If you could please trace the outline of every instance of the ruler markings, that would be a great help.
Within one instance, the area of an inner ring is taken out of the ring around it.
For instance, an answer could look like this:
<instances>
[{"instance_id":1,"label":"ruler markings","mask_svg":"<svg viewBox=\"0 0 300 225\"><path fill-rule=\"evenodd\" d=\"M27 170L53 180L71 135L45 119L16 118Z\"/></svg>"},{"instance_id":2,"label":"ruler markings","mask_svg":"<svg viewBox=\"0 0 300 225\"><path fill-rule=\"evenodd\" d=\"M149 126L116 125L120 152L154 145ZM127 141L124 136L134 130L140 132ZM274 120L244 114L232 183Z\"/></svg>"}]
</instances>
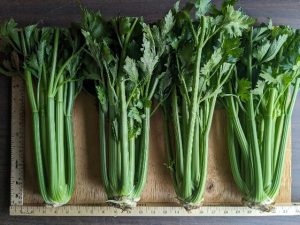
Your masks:
<instances>
[{"instance_id":1,"label":"ruler markings","mask_svg":"<svg viewBox=\"0 0 300 225\"><path fill-rule=\"evenodd\" d=\"M240 207L224 206L204 206L190 212L188 212L184 209L180 207L167 207L145 206L140 206L133 209L129 211L124 211L112 207L104 206L64 206L55 208L53 207L31 206L21 206L17 205L10 207L10 214L13 215L48 216L251 216L285 216L300 215L300 205L276 206L272 212L263 212L259 210L241 206Z\"/></svg>"},{"instance_id":2,"label":"ruler markings","mask_svg":"<svg viewBox=\"0 0 300 225\"><path fill-rule=\"evenodd\" d=\"M25 118L24 89L24 85L22 79L18 77L14 77L12 80L12 87L11 92L12 96L11 105L11 205L23 205L23 194L24 172L24 151L23 151L25 144L24 130L25 124Z\"/></svg>"}]
</instances>

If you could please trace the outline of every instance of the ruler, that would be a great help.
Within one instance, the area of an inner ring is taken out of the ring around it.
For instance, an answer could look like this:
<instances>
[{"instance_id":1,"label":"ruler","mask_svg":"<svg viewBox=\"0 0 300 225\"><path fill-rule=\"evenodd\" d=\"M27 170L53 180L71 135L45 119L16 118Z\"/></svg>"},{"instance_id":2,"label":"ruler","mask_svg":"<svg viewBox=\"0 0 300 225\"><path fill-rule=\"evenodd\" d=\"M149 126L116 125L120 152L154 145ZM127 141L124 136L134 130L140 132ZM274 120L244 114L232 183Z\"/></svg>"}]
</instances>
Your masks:
<instances>
[{"instance_id":1,"label":"ruler","mask_svg":"<svg viewBox=\"0 0 300 225\"><path fill-rule=\"evenodd\" d=\"M16 76L12 78L12 88L11 92L12 96L11 103L11 199L11 205L23 205L23 194L24 172L24 156L25 138L24 134L25 120L25 112L24 95L25 91L24 82L20 77Z\"/></svg>"},{"instance_id":2,"label":"ruler","mask_svg":"<svg viewBox=\"0 0 300 225\"><path fill-rule=\"evenodd\" d=\"M295 205L277 206L270 212L263 212L259 210L246 207L238 206L204 206L194 210L188 212L181 207L149 206L139 206L129 211L124 211L112 207L104 206L73 206L52 207L30 206L10 206L10 215L45 216L115 216L113 217L120 216L227 216L285 216L300 215L300 205Z\"/></svg>"},{"instance_id":3,"label":"ruler","mask_svg":"<svg viewBox=\"0 0 300 225\"><path fill-rule=\"evenodd\" d=\"M135 208L129 211L125 211L104 205L91 206L83 205L70 205L59 207L23 205L24 168L24 158L25 138L24 134L25 122L25 88L24 81L18 77L14 77L12 80L11 123L11 198L10 215L18 216L277 216L281 215L283 216L300 215L300 203L285 205L281 205L275 206L271 212L263 212L259 210L241 206L204 206L188 212L181 207L165 205L166 206L141 203Z\"/></svg>"}]
</instances>

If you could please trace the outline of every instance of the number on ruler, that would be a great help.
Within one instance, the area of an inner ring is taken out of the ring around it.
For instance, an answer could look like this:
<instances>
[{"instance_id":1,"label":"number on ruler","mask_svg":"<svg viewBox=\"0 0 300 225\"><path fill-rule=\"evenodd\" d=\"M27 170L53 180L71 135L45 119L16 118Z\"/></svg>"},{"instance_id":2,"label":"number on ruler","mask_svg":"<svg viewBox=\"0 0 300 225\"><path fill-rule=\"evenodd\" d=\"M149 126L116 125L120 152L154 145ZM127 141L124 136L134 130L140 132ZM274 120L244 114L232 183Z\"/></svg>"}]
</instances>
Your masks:
<instances>
[{"instance_id":1,"label":"number on ruler","mask_svg":"<svg viewBox=\"0 0 300 225\"><path fill-rule=\"evenodd\" d=\"M285 214L289 213L288 212L288 210L287 209L283 209L282 213L283 212Z\"/></svg>"}]
</instances>

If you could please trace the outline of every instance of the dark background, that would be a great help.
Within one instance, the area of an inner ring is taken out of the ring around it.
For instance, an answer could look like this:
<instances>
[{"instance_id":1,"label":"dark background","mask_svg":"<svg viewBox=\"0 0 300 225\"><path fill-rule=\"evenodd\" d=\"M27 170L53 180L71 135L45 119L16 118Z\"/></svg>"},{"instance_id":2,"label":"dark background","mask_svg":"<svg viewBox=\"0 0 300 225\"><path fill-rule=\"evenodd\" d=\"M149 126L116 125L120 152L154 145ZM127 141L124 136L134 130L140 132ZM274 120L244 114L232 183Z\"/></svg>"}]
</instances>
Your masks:
<instances>
[{"instance_id":1,"label":"dark background","mask_svg":"<svg viewBox=\"0 0 300 225\"><path fill-rule=\"evenodd\" d=\"M91 224L162 224L170 225L173 224L229 224L233 225L238 224L276 224L280 225L293 224L300 224L300 217L201 217L165 217L157 218L135 217L121 218L97 217L9 217L9 199L10 193L9 189L10 157L10 81L7 77L0 76L0 225L23 224ZM61 0L0 0L0 22L12 17L20 24L25 25L38 22L44 25L48 25L65 26L75 21L79 23L80 17L79 1ZM162 17L170 8L174 4L175 0L82 0L81 4L89 8L96 9L100 9L103 15L109 17L119 15L142 16L148 21L153 21ZM243 8L245 12L261 21L266 21L269 16L273 19L274 24L286 24L300 28L300 1L296 0L241 0L238 6ZM293 201L300 201L300 143L299 139L300 131L300 97L294 111L292 123L292 144L293 148L292 155L292 175L293 179L292 186L292 197ZM214 1L219 5L221 1Z\"/></svg>"}]
</instances>

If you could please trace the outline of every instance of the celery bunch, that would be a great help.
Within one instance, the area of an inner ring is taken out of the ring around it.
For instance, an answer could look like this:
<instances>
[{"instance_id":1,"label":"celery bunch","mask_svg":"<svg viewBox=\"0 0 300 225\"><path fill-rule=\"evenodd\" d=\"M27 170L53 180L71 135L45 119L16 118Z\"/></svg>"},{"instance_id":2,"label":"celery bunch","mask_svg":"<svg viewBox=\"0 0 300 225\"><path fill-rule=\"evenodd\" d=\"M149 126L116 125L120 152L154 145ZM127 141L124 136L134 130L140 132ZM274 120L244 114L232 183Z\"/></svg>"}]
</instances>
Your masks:
<instances>
[{"instance_id":1,"label":"celery bunch","mask_svg":"<svg viewBox=\"0 0 300 225\"><path fill-rule=\"evenodd\" d=\"M168 168L169 166L173 179L174 186L178 199L187 210L200 206L205 189L207 173L208 155L208 140L217 98L222 91L223 86L228 80L242 51L239 39L243 31L249 28L253 20L239 11L235 11L229 0L224 2L219 12L208 0L205 1L201 0L187 4L180 12L176 4L176 24L174 30L173 41L171 45L173 49L168 69L172 82L164 82L170 85L163 85L158 95L160 99L162 98L167 100L162 101L164 113L166 134L166 142L169 159ZM190 11L194 10L196 20L192 19Z\"/></svg>"},{"instance_id":2,"label":"celery bunch","mask_svg":"<svg viewBox=\"0 0 300 225\"><path fill-rule=\"evenodd\" d=\"M165 54L168 34L173 25L173 17L170 12L159 26L146 25L140 18L126 17L113 19L109 21L105 21L100 14L83 10L82 30L88 48L84 68L87 79L94 80L94 85L99 103L99 119L101 154L101 170L102 178L109 204L125 209L134 207L139 200L146 181L149 150L150 119L152 99L160 80L164 73L159 68L159 60Z\"/></svg>"},{"instance_id":3,"label":"celery bunch","mask_svg":"<svg viewBox=\"0 0 300 225\"><path fill-rule=\"evenodd\" d=\"M244 195L244 200L248 205L261 207L263 209L268 209L270 204L274 202L279 190L284 166L285 152L292 112L294 107L300 83L300 63L299 59L300 51L300 41L299 32L289 27L281 26L272 26L271 23L267 26L262 26L257 28L253 28L248 32L243 35L243 44L245 47L241 62L237 65L234 75L225 87L223 100L228 113L228 143L230 160L233 174L236 183L240 190Z\"/></svg>"},{"instance_id":4,"label":"celery bunch","mask_svg":"<svg viewBox=\"0 0 300 225\"><path fill-rule=\"evenodd\" d=\"M81 89L82 83L78 73L80 65L81 48L82 44L80 40L81 34L75 29L49 28L39 28L35 25L28 26L23 28L17 28L17 24L12 20L1 25L0 29L0 33L2 41L2 47L1 51L6 55L8 59L4 60L0 68L1 73L8 76L17 75L21 76L24 80L26 84L29 103L31 108L36 172L41 195L46 203L57 206L67 203L71 199L74 188L75 177L73 127L72 114L75 99Z\"/></svg>"}]
</instances>

